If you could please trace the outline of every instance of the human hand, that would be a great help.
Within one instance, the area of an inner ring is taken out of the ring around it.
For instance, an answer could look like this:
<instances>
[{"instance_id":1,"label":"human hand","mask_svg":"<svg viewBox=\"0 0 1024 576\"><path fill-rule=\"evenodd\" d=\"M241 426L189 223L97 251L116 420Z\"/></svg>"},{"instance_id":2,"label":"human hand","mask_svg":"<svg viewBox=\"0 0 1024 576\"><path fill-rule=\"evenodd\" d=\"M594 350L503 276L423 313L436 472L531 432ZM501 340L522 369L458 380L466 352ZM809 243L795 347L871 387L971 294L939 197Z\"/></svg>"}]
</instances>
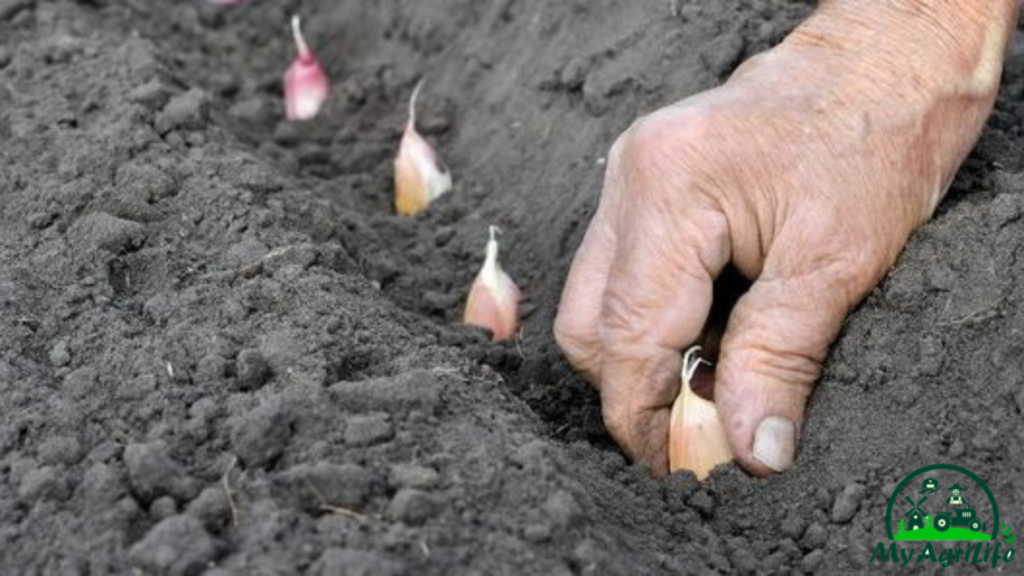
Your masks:
<instances>
[{"instance_id":1,"label":"human hand","mask_svg":"<svg viewBox=\"0 0 1024 576\"><path fill-rule=\"evenodd\" d=\"M607 428L631 458L649 464L656 475L666 473L669 414L680 385L681 352L699 338L710 311L713 281L730 262L754 284L730 313L715 370L715 398L737 461L756 475L782 471L793 465L806 402L828 349L849 311L883 278L916 227L929 218L977 137L994 101L1003 51L1018 9L983 15L939 1L954 12L921 18L879 2L888 8L843 10L859 2L831 2L779 47L744 64L725 85L640 119L613 145L600 204L570 270L555 328L556 339L571 363L599 388Z\"/></svg>"}]
</instances>

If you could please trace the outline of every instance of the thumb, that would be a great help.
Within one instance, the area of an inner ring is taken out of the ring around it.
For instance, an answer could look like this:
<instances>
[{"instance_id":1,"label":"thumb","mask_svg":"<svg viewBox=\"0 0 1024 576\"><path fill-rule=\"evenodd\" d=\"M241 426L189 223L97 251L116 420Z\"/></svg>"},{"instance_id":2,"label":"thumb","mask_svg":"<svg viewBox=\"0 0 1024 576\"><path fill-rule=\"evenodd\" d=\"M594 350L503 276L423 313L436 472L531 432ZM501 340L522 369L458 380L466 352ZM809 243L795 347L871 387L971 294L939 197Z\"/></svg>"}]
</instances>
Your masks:
<instances>
[{"instance_id":1,"label":"thumb","mask_svg":"<svg viewBox=\"0 0 1024 576\"><path fill-rule=\"evenodd\" d=\"M850 291L851 284L825 270L806 276L791 278L773 278L767 271L738 302L731 315L724 335L715 378L715 400L737 461L750 472L763 476L789 469L793 464L804 416L805 404L820 373L820 366L850 309L861 297L860 291Z\"/></svg>"}]
</instances>

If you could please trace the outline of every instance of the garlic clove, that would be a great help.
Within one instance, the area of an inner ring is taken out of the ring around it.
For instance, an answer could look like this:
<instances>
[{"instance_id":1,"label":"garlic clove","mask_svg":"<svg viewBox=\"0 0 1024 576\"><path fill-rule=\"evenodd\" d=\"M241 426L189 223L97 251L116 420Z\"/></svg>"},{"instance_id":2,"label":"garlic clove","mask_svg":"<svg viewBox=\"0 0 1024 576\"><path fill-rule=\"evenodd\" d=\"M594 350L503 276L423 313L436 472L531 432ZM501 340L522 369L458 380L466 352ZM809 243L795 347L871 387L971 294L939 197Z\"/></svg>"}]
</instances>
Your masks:
<instances>
[{"instance_id":1,"label":"garlic clove","mask_svg":"<svg viewBox=\"0 0 1024 576\"><path fill-rule=\"evenodd\" d=\"M694 392L691 381L700 363L705 362L698 357L700 347L695 346L687 351L684 356L681 389L671 411L669 437L669 462L671 471L684 470L692 470L700 482L706 479L714 468L734 459L717 407Z\"/></svg>"},{"instance_id":2,"label":"garlic clove","mask_svg":"<svg viewBox=\"0 0 1024 576\"><path fill-rule=\"evenodd\" d=\"M432 202L452 189L452 179L450 171L435 150L416 130L416 102L422 86L422 80L414 90L409 102L409 117L395 162L395 208L398 214L405 216L414 216L424 212Z\"/></svg>"},{"instance_id":3,"label":"garlic clove","mask_svg":"<svg viewBox=\"0 0 1024 576\"><path fill-rule=\"evenodd\" d=\"M298 54L286 72L284 79L286 118L290 121L311 119L317 115L326 101L330 90L330 83L322 67L310 49L303 35L299 16L294 15L291 22L293 35Z\"/></svg>"},{"instance_id":4,"label":"garlic clove","mask_svg":"<svg viewBox=\"0 0 1024 576\"><path fill-rule=\"evenodd\" d=\"M485 261L474 282L470 292L464 314L464 323L492 330L492 340L497 341L512 339L516 334L518 319L518 305L521 298L521 292L514 282L502 268L498 260L498 244L496 239L497 227L491 226Z\"/></svg>"}]
</instances>

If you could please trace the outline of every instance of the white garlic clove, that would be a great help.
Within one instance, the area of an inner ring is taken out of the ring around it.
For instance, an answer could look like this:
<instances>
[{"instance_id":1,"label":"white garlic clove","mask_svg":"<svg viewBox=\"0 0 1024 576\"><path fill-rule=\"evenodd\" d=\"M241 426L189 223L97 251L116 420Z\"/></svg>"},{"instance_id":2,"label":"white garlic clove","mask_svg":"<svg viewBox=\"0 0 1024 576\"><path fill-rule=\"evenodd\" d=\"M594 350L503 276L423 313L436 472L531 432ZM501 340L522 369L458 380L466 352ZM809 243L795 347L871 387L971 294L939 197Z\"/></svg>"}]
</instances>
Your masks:
<instances>
[{"instance_id":1,"label":"white garlic clove","mask_svg":"<svg viewBox=\"0 0 1024 576\"><path fill-rule=\"evenodd\" d=\"M395 208L397 213L404 216L415 216L425 211L432 202L452 189L452 177L448 168L435 150L416 130L416 102L422 86L421 81L414 90L409 102L409 118L395 162Z\"/></svg>"},{"instance_id":2,"label":"white garlic clove","mask_svg":"<svg viewBox=\"0 0 1024 576\"><path fill-rule=\"evenodd\" d=\"M716 466L732 461L733 455L717 407L694 392L691 384L693 376L702 361L698 356L700 348L695 346L685 353L681 378L681 389L671 411L669 437L669 462L671 471L684 470L693 471L698 480L704 481Z\"/></svg>"}]
</instances>

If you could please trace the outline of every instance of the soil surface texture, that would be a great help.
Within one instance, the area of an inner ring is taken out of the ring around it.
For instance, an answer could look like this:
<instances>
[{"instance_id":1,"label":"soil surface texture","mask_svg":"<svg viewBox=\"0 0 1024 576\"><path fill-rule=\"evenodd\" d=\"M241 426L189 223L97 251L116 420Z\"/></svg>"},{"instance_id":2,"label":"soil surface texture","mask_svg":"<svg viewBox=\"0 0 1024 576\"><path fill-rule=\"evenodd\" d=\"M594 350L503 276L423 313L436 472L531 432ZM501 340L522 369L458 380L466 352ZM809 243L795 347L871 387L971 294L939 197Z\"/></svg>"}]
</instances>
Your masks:
<instances>
[{"instance_id":1,"label":"soil surface texture","mask_svg":"<svg viewBox=\"0 0 1024 576\"><path fill-rule=\"evenodd\" d=\"M596 395L565 365L550 331L569 262L598 200L606 150L637 116L721 83L742 60L777 43L813 9L813 2L743 0L634 1L590 0L249 0L232 7L196 1L92 0L0 0L0 573L93 574L555 574L784 573L880 570L868 562L875 543L885 540L884 509L900 478L922 466L948 461L970 468L989 484L1008 523L1024 521L1024 42L1014 42L997 111L935 219L918 232L890 276L848 320L813 398L795 470L765 481L725 465L703 486L686 473L659 480L624 458L604 431ZM392 212L392 161L405 123L407 98L422 77L420 127L452 167L457 187L418 219L398 218ZM492 344L484 332L458 325L464 298L481 262L489 224L502 228L503 264L525 292L523 331L516 342ZM294 54L287 21L301 13L307 37L332 78L332 97L320 118L305 124L284 122L281 77Z\"/></svg>"}]
</instances>

